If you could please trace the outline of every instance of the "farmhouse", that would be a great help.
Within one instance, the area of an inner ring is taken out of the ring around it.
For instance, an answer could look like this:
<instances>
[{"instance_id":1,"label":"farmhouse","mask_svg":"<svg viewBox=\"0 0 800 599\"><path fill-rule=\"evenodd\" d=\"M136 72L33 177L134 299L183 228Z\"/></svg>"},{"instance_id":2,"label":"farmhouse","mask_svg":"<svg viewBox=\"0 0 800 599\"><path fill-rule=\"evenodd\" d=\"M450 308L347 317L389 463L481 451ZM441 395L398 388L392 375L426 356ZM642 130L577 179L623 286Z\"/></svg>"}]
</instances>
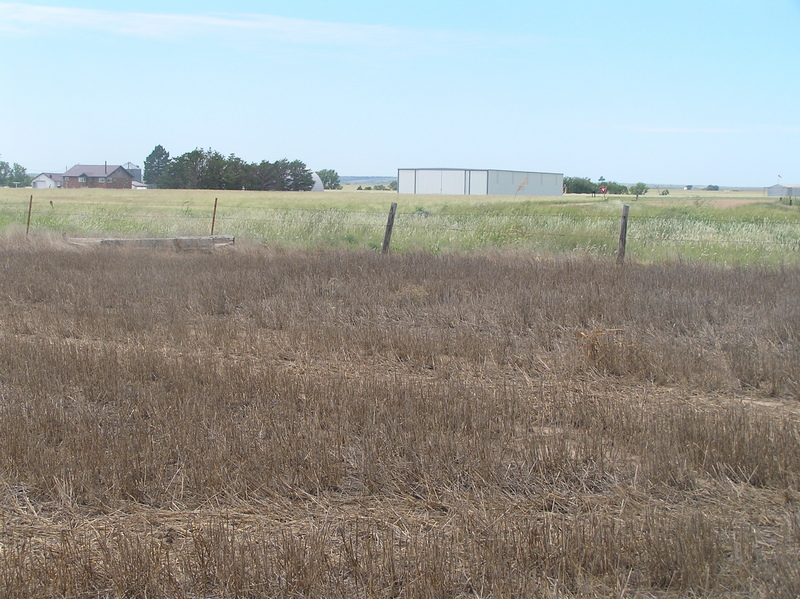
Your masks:
<instances>
[{"instance_id":1,"label":"farmhouse","mask_svg":"<svg viewBox=\"0 0 800 599\"><path fill-rule=\"evenodd\" d=\"M447 168L398 168L398 192L402 194L467 195L559 196L563 195L563 174L559 173L527 172L523 171L459 169Z\"/></svg>"},{"instance_id":2,"label":"farmhouse","mask_svg":"<svg viewBox=\"0 0 800 599\"><path fill-rule=\"evenodd\" d=\"M63 188L97 188L120 189L131 189L134 176L122 166L116 165L76 165L63 174Z\"/></svg>"},{"instance_id":3,"label":"farmhouse","mask_svg":"<svg viewBox=\"0 0 800 599\"><path fill-rule=\"evenodd\" d=\"M41 173L32 180L31 186L35 189L45 189L58 188L62 187L63 181L63 175L54 173Z\"/></svg>"},{"instance_id":4,"label":"farmhouse","mask_svg":"<svg viewBox=\"0 0 800 599\"><path fill-rule=\"evenodd\" d=\"M766 195L772 197L800 197L800 185L785 185L777 184L772 186L765 188Z\"/></svg>"}]
</instances>

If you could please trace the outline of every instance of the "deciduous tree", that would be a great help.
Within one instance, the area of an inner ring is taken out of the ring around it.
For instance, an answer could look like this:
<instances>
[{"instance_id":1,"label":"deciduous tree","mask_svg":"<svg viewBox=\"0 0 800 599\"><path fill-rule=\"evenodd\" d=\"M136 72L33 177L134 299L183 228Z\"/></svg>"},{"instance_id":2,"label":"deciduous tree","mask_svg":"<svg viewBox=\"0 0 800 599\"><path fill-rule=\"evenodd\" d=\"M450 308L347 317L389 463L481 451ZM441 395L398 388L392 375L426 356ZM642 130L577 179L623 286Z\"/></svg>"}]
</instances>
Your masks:
<instances>
[{"instance_id":1,"label":"deciduous tree","mask_svg":"<svg viewBox=\"0 0 800 599\"><path fill-rule=\"evenodd\" d=\"M17 187L27 187L31 185L32 177L28 175L26 169L17 162L10 166L8 162L0 161L0 186Z\"/></svg>"},{"instance_id":2,"label":"deciduous tree","mask_svg":"<svg viewBox=\"0 0 800 599\"><path fill-rule=\"evenodd\" d=\"M317 174L320 178L323 184L324 189L342 189L342 187L338 173L332 169L323 169L317 172Z\"/></svg>"},{"instance_id":3,"label":"deciduous tree","mask_svg":"<svg viewBox=\"0 0 800 599\"><path fill-rule=\"evenodd\" d=\"M9 163L5 161L0 161L0 186L6 186L8 181L10 180L11 172L11 167Z\"/></svg>"},{"instance_id":4,"label":"deciduous tree","mask_svg":"<svg viewBox=\"0 0 800 599\"><path fill-rule=\"evenodd\" d=\"M609 181L604 184L607 188L607 194L622 195L628 194L629 189L624 185L613 181Z\"/></svg>"},{"instance_id":5,"label":"deciduous tree","mask_svg":"<svg viewBox=\"0 0 800 599\"><path fill-rule=\"evenodd\" d=\"M593 193L597 191L597 185L588 178L572 177L565 177L564 182L565 192L569 194L580 193Z\"/></svg>"},{"instance_id":6,"label":"deciduous tree","mask_svg":"<svg viewBox=\"0 0 800 599\"><path fill-rule=\"evenodd\" d=\"M635 196L636 201L640 195L646 194L649 189L647 185L643 182L639 182L629 188L629 193Z\"/></svg>"}]
</instances>

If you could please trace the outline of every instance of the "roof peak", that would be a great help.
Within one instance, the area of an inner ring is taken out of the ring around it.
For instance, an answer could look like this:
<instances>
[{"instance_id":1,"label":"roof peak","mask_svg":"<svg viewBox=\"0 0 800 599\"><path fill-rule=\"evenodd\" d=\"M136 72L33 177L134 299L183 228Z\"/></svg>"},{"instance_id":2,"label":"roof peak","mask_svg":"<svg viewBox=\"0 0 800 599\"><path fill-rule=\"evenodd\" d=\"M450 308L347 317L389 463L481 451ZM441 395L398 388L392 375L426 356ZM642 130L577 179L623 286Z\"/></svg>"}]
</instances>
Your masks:
<instances>
[{"instance_id":1,"label":"roof peak","mask_svg":"<svg viewBox=\"0 0 800 599\"><path fill-rule=\"evenodd\" d=\"M111 174L120 169L131 175L126 169L119 165L106 164L96 165L85 165L77 164L64 173L65 176L79 176L83 175L93 177L103 177Z\"/></svg>"}]
</instances>

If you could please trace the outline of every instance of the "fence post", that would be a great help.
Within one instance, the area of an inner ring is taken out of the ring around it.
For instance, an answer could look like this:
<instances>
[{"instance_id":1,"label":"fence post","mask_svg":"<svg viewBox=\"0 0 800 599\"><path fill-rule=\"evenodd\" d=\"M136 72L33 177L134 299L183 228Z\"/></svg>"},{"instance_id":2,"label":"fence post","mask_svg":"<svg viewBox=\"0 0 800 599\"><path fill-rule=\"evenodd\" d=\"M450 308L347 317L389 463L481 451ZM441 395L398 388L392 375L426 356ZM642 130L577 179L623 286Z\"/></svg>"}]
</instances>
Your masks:
<instances>
[{"instance_id":1,"label":"fence post","mask_svg":"<svg viewBox=\"0 0 800 599\"><path fill-rule=\"evenodd\" d=\"M26 233L26 237L29 233L30 225L32 209L33 195L31 195L30 198L28 215L27 220Z\"/></svg>"},{"instance_id":2,"label":"fence post","mask_svg":"<svg viewBox=\"0 0 800 599\"><path fill-rule=\"evenodd\" d=\"M388 218L382 249L382 254L387 254L389 250L389 246L390 244L397 204L395 201L391 205Z\"/></svg>"},{"instance_id":3,"label":"fence post","mask_svg":"<svg viewBox=\"0 0 800 599\"><path fill-rule=\"evenodd\" d=\"M217 209L218 198L215 198L215 200L212 218L211 231L211 236L215 235L214 234Z\"/></svg>"},{"instance_id":4,"label":"fence post","mask_svg":"<svg viewBox=\"0 0 800 599\"><path fill-rule=\"evenodd\" d=\"M629 205L623 205L622 214L620 224L620 231L616 263L620 265L624 263L625 252L626 250L627 232L627 228Z\"/></svg>"}]
</instances>

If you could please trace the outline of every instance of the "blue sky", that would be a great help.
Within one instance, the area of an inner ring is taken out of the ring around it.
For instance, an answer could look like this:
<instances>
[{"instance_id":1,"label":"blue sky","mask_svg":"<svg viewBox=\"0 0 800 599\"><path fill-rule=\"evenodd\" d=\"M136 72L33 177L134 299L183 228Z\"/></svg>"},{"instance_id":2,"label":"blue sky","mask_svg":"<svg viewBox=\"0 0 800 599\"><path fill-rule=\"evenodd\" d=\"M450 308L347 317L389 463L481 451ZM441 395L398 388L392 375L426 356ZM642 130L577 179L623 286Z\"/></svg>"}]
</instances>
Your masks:
<instances>
[{"instance_id":1,"label":"blue sky","mask_svg":"<svg viewBox=\"0 0 800 599\"><path fill-rule=\"evenodd\" d=\"M38 2L0 2L0 55L4 56L0 92L0 159L21 164L30 172L59 171L74 164L142 162L157 143L175 156L201 146L252 161L300 158L312 169L334 168L340 175L393 175L400 167L453 167L534 170L628 182L765 186L777 182L800 183L800 0L586 1L440 1L366 2L194 0L123 3L42 0Z\"/></svg>"}]
</instances>

